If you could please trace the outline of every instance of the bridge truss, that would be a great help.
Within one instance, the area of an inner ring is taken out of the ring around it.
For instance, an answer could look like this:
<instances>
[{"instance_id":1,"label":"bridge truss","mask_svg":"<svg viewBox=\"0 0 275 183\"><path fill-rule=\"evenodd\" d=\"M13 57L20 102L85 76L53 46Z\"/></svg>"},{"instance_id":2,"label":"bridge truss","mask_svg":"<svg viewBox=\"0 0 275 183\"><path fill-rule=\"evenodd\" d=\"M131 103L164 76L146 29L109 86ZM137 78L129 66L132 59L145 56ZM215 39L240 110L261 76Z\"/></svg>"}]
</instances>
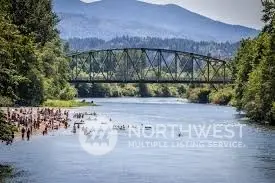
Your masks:
<instances>
[{"instance_id":1,"label":"bridge truss","mask_svg":"<svg viewBox=\"0 0 275 183\"><path fill-rule=\"evenodd\" d=\"M207 56L191 53L171 50L142 48L128 48L124 49L92 50L92 51L70 54L70 67L71 71L70 78L70 83L196 83L219 84L232 83L232 76L230 67L228 62Z\"/></svg>"}]
</instances>

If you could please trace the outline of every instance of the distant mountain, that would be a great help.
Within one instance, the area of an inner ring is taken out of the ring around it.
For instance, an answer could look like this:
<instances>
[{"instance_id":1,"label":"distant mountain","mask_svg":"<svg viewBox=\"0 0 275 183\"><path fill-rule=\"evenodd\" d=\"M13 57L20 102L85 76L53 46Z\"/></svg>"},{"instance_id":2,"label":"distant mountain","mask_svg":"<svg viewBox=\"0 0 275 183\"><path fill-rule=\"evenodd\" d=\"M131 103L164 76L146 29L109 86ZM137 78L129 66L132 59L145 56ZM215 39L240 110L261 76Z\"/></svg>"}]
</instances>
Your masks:
<instances>
[{"instance_id":1,"label":"distant mountain","mask_svg":"<svg viewBox=\"0 0 275 183\"><path fill-rule=\"evenodd\" d=\"M79 0L54 0L54 10L59 15L60 21L59 27L62 37L66 39L74 37L84 38L89 37L96 37L102 39L108 40L118 36L123 36L123 35L143 37L178 38L190 39L197 41L212 41L223 42L228 41L233 42L241 40L242 38L253 37L258 34L257 30L237 25L231 25L216 21L187 10L179 6L170 4L168 5L159 5L151 4L134 0L104 0L91 3L84 3Z\"/></svg>"}]
</instances>

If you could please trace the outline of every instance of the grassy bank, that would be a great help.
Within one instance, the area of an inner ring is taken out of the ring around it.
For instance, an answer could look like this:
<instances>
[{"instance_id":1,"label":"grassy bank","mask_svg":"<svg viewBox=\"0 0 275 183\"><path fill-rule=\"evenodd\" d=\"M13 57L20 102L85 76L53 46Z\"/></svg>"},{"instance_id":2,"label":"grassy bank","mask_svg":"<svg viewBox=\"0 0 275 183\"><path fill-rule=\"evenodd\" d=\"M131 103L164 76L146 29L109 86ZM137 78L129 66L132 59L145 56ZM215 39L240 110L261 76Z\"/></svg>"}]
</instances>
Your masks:
<instances>
[{"instance_id":1,"label":"grassy bank","mask_svg":"<svg viewBox=\"0 0 275 183\"><path fill-rule=\"evenodd\" d=\"M45 101L42 105L44 107L75 107L92 106L96 106L96 104L89 102L84 101L70 100L49 100Z\"/></svg>"}]
</instances>

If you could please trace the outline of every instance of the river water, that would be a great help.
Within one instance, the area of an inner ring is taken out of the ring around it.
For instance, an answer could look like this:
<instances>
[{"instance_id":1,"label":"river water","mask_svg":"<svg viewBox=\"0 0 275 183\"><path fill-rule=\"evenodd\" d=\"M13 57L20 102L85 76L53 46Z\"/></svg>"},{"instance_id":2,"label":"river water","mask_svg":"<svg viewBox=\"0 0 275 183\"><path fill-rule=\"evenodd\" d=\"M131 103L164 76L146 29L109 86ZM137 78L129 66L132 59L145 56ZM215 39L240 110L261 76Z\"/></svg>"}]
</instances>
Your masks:
<instances>
[{"instance_id":1,"label":"river water","mask_svg":"<svg viewBox=\"0 0 275 183\"><path fill-rule=\"evenodd\" d=\"M113 99L92 99L101 106L95 107L85 107L73 109L72 112L87 112L96 111L99 115L115 121L132 123L137 125L141 124L154 126L158 124L183 126L185 130L191 125L195 126L204 125L212 126L218 124L241 126L240 128L234 128L235 136L230 138L225 135L220 139L216 138L212 133L206 137L199 138L196 134L192 133L191 138L187 135L188 131L182 132L183 136L177 139L183 142L191 142L182 146L170 146L175 139L153 136L148 139L152 142L160 142L154 146L144 145L145 137L129 137L128 132L119 132L117 144L111 152L102 156L95 156L85 151L80 144L78 134L71 134L71 129L55 132L45 137L39 136L35 137L29 142L17 142L11 146L0 145L0 162L14 165L17 174L7 182L57 183L66 182L66 183L117 182L128 183L132 182L141 183L157 182L162 183L182 182L191 183L237 183L275 183L275 130L248 124L240 120L234 108L209 105L191 104L172 98L115 98ZM232 146L216 145L224 141L237 143L241 146ZM207 143L201 146L197 144L202 141ZM170 145L160 145L163 141ZM129 144L135 142L136 146ZM220 133L227 133L225 130Z\"/></svg>"}]
</instances>

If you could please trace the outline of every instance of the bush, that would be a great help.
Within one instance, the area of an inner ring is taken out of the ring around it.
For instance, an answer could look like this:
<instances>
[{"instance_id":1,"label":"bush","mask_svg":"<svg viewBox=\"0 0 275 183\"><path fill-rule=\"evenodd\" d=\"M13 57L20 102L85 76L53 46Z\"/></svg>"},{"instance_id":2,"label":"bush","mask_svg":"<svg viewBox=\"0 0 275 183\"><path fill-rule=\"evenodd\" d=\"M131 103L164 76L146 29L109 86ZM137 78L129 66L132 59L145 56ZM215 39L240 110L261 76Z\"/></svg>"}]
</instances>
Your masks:
<instances>
[{"instance_id":1,"label":"bush","mask_svg":"<svg viewBox=\"0 0 275 183\"><path fill-rule=\"evenodd\" d=\"M76 89L68 84L63 90L61 90L59 98L62 100L70 100L74 99L74 96L75 98L77 92Z\"/></svg>"},{"instance_id":2,"label":"bush","mask_svg":"<svg viewBox=\"0 0 275 183\"><path fill-rule=\"evenodd\" d=\"M196 103L209 103L209 95L211 91L210 89L204 88L189 88L189 89L186 94L187 99L191 102Z\"/></svg>"},{"instance_id":3,"label":"bush","mask_svg":"<svg viewBox=\"0 0 275 183\"><path fill-rule=\"evenodd\" d=\"M184 96L182 95L186 94L186 87L185 89L184 85L180 85L177 89L178 95L180 96Z\"/></svg>"},{"instance_id":4,"label":"bush","mask_svg":"<svg viewBox=\"0 0 275 183\"><path fill-rule=\"evenodd\" d=\"M10 97L0 96L0 107L10 107L14 105L13 101L11 100L13 99L8 98Z\"/></svg>"},{"instance_id":5,"label":"bush","mask_svg":"<svg viewBox=\"0 0 275 183\"><path fill-rule=\"evenodd\" d=\"M233 92L234 92L232 88L228 87L228 88L219 89L218 91L212 91L209 96L209 99L211 103L221 105L228 105L231 101L233 97Z\"/></svg>"},{"instance_id":6,"label":"bush","mask_svg":"<svg viewBox=\"0 0 275 183\"><path fill-rule=\"evenodd\" d=\"M133 85L129 85L131 84L122 86L121 91L121 95L124 96L132 96L130 97L138 96L138 91L137 87L136 87Z\"/></svg>"}]
</instances>

